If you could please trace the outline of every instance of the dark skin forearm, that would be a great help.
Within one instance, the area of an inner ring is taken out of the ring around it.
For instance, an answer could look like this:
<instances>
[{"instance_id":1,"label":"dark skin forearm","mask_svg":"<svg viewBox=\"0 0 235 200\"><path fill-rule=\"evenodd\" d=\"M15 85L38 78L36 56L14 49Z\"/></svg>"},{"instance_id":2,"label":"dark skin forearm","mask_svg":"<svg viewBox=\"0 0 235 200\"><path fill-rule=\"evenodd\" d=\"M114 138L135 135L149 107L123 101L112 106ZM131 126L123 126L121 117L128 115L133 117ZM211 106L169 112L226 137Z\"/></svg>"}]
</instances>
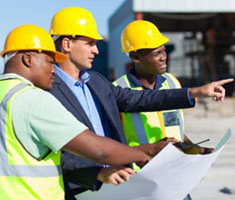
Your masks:
<instances>
[{"instance_id":1,"label":"dark skin forearm","mask_svg":"<svg viewBox=\"0 0 235 200\"><path fill-rule=\"evenodd\" d=\"M133 148L115 141L108 138L98 136L87 129L74 138L68 143L63 147L63 150L68 151L72 153L95 162L103 164L116 165L122 165L129 164L135 162L143 165L150 160L149 156L139 149Z\"/></svg>"}]
</instances>

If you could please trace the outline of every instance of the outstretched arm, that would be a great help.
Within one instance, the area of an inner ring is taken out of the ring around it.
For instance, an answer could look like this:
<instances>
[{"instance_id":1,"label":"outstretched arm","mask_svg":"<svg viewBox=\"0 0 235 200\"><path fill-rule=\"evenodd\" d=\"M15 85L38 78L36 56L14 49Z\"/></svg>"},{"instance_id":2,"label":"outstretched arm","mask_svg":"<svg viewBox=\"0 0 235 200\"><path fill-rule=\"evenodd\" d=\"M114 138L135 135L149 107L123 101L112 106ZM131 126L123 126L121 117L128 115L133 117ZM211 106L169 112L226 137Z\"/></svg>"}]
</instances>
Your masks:
<instances>
[{"instance_id":1,"label":"outstretched arm","mask_svg":"<svg viewBox=\"0 0 235 200\"><path fill-rule=\"evenodd\" d=\"M226 79L218 81L215 81L199 87L189 88L189 94L191 98L200 97L211 97L216 101L223 101L225 97L225 89L221 86L227 83L229 83L233 81L232 77L231 79Z\"/></svg>"},{"instance_id":2,"label":"outstretched arm","mask_svg":"<svg viewBox=\"0 0 235 200\"><path fill-rule=\"evenodd\" d=\"M113 165L122 165L129 164L135 162L140 165L144 165L146 163L150 160L149 156L139 149L134 148L120 143L108 138L98 136L93 133L87 129L78 135L69 142L62 149L98 163Z\"/></svg>"}]
</instances>

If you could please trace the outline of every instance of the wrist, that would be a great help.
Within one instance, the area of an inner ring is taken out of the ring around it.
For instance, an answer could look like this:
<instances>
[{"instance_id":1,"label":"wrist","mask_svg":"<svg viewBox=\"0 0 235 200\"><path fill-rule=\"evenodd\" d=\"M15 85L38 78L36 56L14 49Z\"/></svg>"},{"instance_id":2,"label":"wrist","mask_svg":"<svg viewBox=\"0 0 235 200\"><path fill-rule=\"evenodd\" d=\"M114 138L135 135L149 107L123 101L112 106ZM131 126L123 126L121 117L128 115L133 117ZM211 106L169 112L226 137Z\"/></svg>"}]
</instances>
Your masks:
<instances>
[{"instance_id":1,"label":"wrist","mask_svg":"<svg viewBox=\"0 0 235 200\"><path fill-rule=\"evenodd\" d=\"M96 180L97 179L99 181L103 182L103 169L105 168L101 168L98 173L97 176Z\"/></svg>"},{"instance_id":2,"label":"wrist","mask_svg":"<svg viewBox=\"0 0 235 200\"><path fill-rule=\"evenodd\" d=\"M133 147L134 148L140 150L142 152L143 156L142 156L140 161L139 162L139 163L143 163L141 164L143 165L150 161L151 159L150 155L149 157L149 151L147 147L146 149L147 145L145 144L141 144L141 145Z\"/></svg>"},{"instance_id":3,"label":"wrist","mask_svg":"<svg viewBox=\"0 0 235 200\"><path fill-rule=\"evenodd\" d=\"M149 155L149 151L146 144L142 144L138 146L133 147L141 151L145 154Z\"/></svg>"},{"instance_id":4,"label":"wrist","mask_svg":"<svg viewBox=\"0 0 235 200\"><path fill-rule=\"evenodd\" d=\"M198 87L193 87L195 88L189 88L189 90L188 90L190 98L192 99L196 97L198 97Z\"/></svg>"}]
</instances>

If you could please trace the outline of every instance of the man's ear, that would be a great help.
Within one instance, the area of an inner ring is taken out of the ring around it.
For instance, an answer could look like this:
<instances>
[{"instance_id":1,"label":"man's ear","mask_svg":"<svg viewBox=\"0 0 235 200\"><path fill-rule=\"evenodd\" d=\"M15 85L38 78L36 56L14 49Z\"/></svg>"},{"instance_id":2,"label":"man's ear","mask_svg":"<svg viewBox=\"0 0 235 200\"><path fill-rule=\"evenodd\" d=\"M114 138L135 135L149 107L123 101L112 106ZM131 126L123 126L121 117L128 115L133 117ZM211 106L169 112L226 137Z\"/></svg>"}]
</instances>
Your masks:
<instances>
[{"instance_id":1,"label":"man's ear","mask_svg":"<svg viewBox=\"0 0 235 200\"><path fill-rule=\"evenodd\" d=\"M130 52L130 57L133 61L135 63L139 63L140 61L140 55L139 57L138 53L133 51L134 52Z\"/></svg>"},{"instance_id":2,"label":"man's ear","mask_svg":"<svg viewBox=\"0 0 235 200\"><path fill-rule=\"evenodd\" d=\"M62 39L61 43L61 47L62 53L64 50L65 54L66 52L70 52L71 50L72 41L68 38L66 38L66 37Z\"/></svg>"},{"instance_id":3,"label":"man's ear","mask_svg":"<svg viewBox=\"0 0 235 200\"><path fill-rule=\"evenodd\" d=\"M32 65L32 53L28 52L24 52L26 53L23 53L22 58L22 63L27 67L31 67Z\"/></svg>"}]
</instances>

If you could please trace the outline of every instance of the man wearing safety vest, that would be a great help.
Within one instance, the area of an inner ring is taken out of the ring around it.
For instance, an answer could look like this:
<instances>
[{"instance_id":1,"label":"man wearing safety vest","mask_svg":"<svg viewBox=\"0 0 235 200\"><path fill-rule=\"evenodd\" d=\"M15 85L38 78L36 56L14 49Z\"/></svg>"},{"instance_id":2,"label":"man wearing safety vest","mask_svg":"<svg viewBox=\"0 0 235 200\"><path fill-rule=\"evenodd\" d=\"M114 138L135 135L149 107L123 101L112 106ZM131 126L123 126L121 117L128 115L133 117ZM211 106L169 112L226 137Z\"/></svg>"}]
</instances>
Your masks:
<instances>
[{"instance_id":1,"label":"man wearing safety vest","mask_svg":"<svg viewBox=\"0 0 235 200\"><path fill-rule=\"evenodd\" d=\"M0 185L0 200L7 200L13 199L22 200L32 200L36 199L49 200L60 200L64 199L64 189L60 159L62 149L99 163L113 165L124 165L133 162L138 162L143 165L150 160L150 157L142 151L136 148L132 148L110 139L98 136L90 131L87 127L77 120L71 113L67 111L55 97L46 91L51 89L55 73L53 63L57 63L62 62L66 59L66 55L55 50L54 43L48 32L38 26L32 25L23 25L16 28L7 36L4 49L0 55L4 58L5 66L3 75L0 75Z\"/></svg>"},{"instance_id":2,"label":"man wearing safety vest","mask_svg":"<svg viewBox=\"0 0 235 200\"><path fill-rule=\"evenodd\" d=\"M118 85L124 88L128 87L134 90L159 90L166 89L181 88L181 85L174 75L166 72L167 68L166 61L167 57L164 45L170 40L165 36L161 34L157 27L151 22L143 20L136 20L127 25L123 31L121 37L122 51L128 53L134 65L130 72L117 79L113 84ZM133 146L137 146L141 144L154 143L167 137L172 137L178 139L178 140L187 144L193 144L184 133L184 118L182 109L172 110L152 112L126 113L122 112L121 115L123 127L128 145ZM212 151L212 149L195 146L189 150L199 153L208 153ZM138 166L134 165L135 171L139 170ZM191 199L188 195L185 199Z\"/></svg>"},{"instance_id":3,"label":"man wearing safety vest","mask_svg":"<svg viewBox=\"0 0 235 200\"><path fill-rule=\"evenodd\" d=\"M216 82L196 88L161 91L144 91L146 90L135 91L128 88L115 87L100 74L92 71L86 72L85 70L90 69L94 58L99 52L96 45L97 40L101 40L102 38L97 30L95 19L89 11L85 9L76 7L69 7L58 11L54 16L51 22L50 33L54 40L57 50L66 54L67 58L65 62L59 63L55 66L56 72L55 81L51 92L77 119L83 123L98 135L105 137L109 137L125 144L125 137L123 131L119 112L132 112L149 111L167 109L174 109L190 107L195 103L190 99L198 96L209 96L213 97L217 100L223 100L224 96L224 89L220 86L228 81ZM94 162L89 162L65 152L62 156L63 169L66 188L67 199L74 199L76 195L88 189L93 190L98 190L103 182L108 183L122 183L122 177L118 173L114 181L106 180L113 168L102 165L97 166ZM155 142L154 155L170 142L178 140L173 138L169 138L156 143ZM145 149L149 146L144 144L135 148ZM149 148L148 152L152 152Z\"/></svg>"}]
</instances>

